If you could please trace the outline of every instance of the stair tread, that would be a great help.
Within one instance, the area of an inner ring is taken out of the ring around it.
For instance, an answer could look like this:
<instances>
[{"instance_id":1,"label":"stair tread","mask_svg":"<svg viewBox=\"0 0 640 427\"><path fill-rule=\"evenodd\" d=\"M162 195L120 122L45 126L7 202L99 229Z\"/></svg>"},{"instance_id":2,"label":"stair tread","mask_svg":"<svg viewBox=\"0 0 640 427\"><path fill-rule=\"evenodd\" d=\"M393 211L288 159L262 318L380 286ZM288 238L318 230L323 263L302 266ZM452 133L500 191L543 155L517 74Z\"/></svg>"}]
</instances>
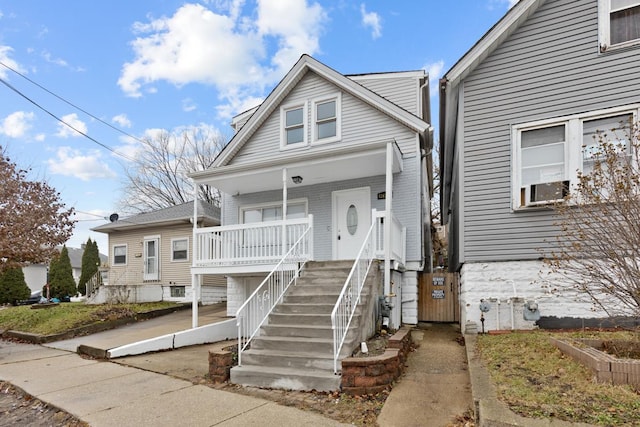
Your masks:
<instances>
[{"instance_id":1,"label":"stair tread","mask_svg":"<svg viewBox=\"0 0 640 427\"><path fill-rule=\"evenodd\" d=\"M284 340L292 342L299 342L328 343L332 343L334 339L324 338L297 337L279 336L264 336L260 336L253 339L256 340L262 340L271 341Z\"/></svg>"},{"instance_id":2,"label":"stair tread","mask_svg":"<svg viewBox=\"0 0 640 427\"><path fill-rule=\"evenodd\" d=\"M283 376L289 376L296 375L310 377L330 378L341 376L333 373L333 370L307 369L302 369L283 367L259 366L244 365L240 366L236 366L231 369L235 369L238 371L248 371L263 375L275 374Z\"/></svg>"},{"instance_id":3,"label":"stair tread","mask_svg":"<svg viewBox=\"0 0 640 427\"><path fill-rule=\"evenodd\" d=\"M250 349L243 353L245 354L249 354L269 356L280 357L302 358L309 359L325 359L332 360L334 356L326 354L314 352L298 352L294 353L283 351L263 349Z\"/></svg>"}]
</instances>

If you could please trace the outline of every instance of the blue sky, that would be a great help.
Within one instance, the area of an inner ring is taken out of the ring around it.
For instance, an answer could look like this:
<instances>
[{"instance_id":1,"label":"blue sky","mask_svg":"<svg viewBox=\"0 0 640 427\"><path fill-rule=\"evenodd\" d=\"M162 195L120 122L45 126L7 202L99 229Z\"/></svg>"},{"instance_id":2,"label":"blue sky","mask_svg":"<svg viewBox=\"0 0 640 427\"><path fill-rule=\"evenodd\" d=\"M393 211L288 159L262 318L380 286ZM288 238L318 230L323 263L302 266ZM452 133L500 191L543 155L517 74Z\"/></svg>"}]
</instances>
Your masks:
<instances>
[{"instance_id":1,"label":"blue sky","mask_svg":"<svg viewBox=\"0 0 640 427\"><path fill-rule=\"evenodd\" d=\"M455 0L446 2L431 0L379 0L362 2L313 0L207 0L189 3L171 0L66 0L62 1L0 0L0 78L16 90L0 83L0 144L20 167L32 167L32 178L45 180L59 191L64 202L78 211L75 235L66 245L77 248L90 237L98 242L101 253L108 253L106 235L89 231L116 210L127 160L114 155L113 151L134 157L137 142L124 133L140 138L162 130L171 131L198 126L230 137L230 117L258 104L304 52L344 74L427 69L434 83L518 0ZM51 117L58 117L90 137L83 136ZM437 112L437 97L432 96L432 111Z\"/></svg>"}]
</instances>

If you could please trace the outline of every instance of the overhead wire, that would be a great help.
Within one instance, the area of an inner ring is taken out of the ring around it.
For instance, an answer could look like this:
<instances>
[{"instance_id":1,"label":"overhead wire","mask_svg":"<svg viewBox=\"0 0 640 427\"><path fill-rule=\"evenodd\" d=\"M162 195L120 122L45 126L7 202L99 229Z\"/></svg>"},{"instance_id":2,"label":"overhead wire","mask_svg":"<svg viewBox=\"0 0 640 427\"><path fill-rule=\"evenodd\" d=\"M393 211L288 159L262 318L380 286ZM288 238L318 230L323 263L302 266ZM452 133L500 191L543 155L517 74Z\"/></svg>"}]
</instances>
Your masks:
<instances>
[{"instance_id":1,"label":"overhead wire","mask_svg":"<svg viewBox=\"0 0 640 427\"><path fill-rule=\"evenodd\" d=\"M17 70L6 64L0 61L0 65L11 71L29 82L63 102L87 115L97 121L122 134L139 142L145 142L137 137L113 125L94 115L86 110L55 93L33 80Z\"/></svg>"},{"instance_id":2,"label":"overhead wire","mask_svg":"<svg viewBox=\"0 0 640 427\"><path fill-rule=\"evenodd\" d=\"M63 124L79 134L116 155L130 161L135 162L135 159L119 152L92 137L86 133L78 129L72 125L48 110L26 95L2 78L0 78L0 82L29 102L59 122Z\"/></svg>"}]
</instances>

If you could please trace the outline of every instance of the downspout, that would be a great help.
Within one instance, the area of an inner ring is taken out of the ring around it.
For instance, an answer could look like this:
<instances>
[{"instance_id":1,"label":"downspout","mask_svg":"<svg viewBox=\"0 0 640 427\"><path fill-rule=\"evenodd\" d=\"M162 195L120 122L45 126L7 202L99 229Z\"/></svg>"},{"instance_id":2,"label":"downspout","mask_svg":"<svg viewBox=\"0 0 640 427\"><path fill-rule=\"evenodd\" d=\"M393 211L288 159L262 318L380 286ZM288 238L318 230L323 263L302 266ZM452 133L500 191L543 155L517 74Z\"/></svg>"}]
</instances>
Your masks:
<instances>
[{"instance_id":1,"label":"downspout","mask_svg":"<svg viewBox=\"0 0 640 427\"><path fill-rule=\"evenodd\" d=\"M192 244L192 261L191 276L192 298L192 328L198 327L198 295L199 293L197 288L199 283L199 279L198 275L194 274L195 261L195 257L197 253L197 229L198 207L198 184L194 182L194 212L193 221Z\"/></svg>"},{"instance_id":2,"label":"downspout","mask_svg":"<svg viewBox=\"0 0 640 427\"><path fill-rule=\"evenodd\" d=\"M385 205L384 238L384 293L385 299L391 296L391 243L392 202L393 174L393 142L387 142L386 159L386 172Z\"/></svg>"}]
</instances>

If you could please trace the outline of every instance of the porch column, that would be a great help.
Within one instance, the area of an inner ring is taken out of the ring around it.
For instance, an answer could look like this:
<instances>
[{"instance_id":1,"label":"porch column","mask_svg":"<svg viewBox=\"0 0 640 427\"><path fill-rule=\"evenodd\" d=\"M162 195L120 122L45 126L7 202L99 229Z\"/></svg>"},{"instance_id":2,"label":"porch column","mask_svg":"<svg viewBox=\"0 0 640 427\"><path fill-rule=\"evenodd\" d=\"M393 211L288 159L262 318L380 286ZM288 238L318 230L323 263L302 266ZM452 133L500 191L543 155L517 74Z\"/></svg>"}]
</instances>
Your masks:
<instances>
[{"instance_id":1,"label":"porch column","mask_svg":"<svg viewBox=\"0 0 640 427\"><path fill-rule=\"evenodd\" d=\"M384 234L384 296L390 299L391 293L391 274L390 270L391 266L391 250L392 242L391 238L392 224L392 207L393 171L393 142L388 142L386 149L386 177L385 200Z\"/></svg>"},{"instance_id":2,"label":"porch column","mask_svg":"<svg viewBox=\"0 0 640 427\"><path fill-rule=\"evenodd\" d=\"M194 182L194 208L192 240L192 250L191 255L192 263L191 276L192 298L192 328L196 328L198 325L198 300L197 283L199 283L199 276L193 273L193 269L195 266L195 258L197 254L197 229L198 207L198 184Z\"/></svg>"},{"instance_id":3,"label":"porch column","mask_svg":"<svg viewBox=\"0 0 640 427\"><path fill-rule=\"evenodd\" d=\"M282 172L283 192L282 220L282 230L281 249L281 253L283 257L286 252L286 229L287 207L287 199L288 195L287 192L287 169L283 168Z\"/></svg>"}]
</instances>

